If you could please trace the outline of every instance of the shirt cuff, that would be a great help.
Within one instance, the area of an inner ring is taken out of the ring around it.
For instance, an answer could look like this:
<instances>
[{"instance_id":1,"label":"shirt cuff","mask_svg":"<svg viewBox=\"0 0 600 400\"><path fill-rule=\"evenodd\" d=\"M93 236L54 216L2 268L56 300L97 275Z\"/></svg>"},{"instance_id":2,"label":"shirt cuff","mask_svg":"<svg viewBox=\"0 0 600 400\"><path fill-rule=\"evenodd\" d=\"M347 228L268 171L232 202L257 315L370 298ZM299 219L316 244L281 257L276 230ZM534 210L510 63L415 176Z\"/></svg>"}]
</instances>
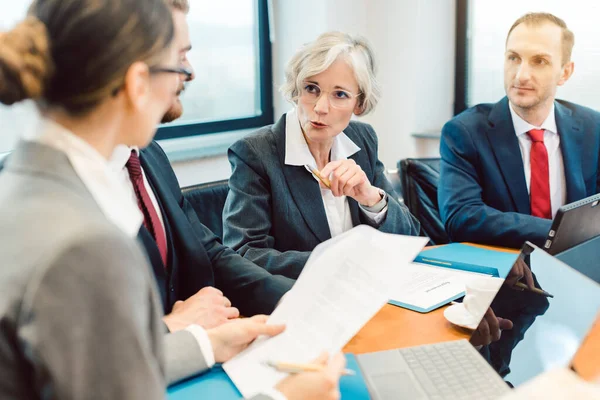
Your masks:
<instances>
[{"instance_id":1,"label":"shirt cuff","mask_svg":"<svg viewBox=\"0 0 600 400\"><path fill-rule=\"evenodd\" d=\"M197 341L207 366L207 368L211 368L215 363L214 352L210 340L206 331L202 327L198 325L192 324L185 328L185 330L191 333Z\"/></svg>"},{"instance_id":2,"label":"shirt cuff","mask_svg":"<svg viewBox=\"0 0 600 400\"><path fill-rule=\"evenodd\" d=\"M383 192L384 193L383 197L379 202L374 205L370 207L364 206L359 203L359 207L362 213L373 222L379 226L385 218L387 213L388 205L388 197L387 193Z\"/></svg>"},{"instance_id":3,"label":"shirt cuff","mask_svg":"<svg viewBox=\"0 0 600 400\"><path fill-rule=\"evenodd\" d=\"M265 390L260 393L260 394L269 398L273 400L287 400L287 398L280 392L274 388L266 390Z\"/></svg>"}]
</instances>

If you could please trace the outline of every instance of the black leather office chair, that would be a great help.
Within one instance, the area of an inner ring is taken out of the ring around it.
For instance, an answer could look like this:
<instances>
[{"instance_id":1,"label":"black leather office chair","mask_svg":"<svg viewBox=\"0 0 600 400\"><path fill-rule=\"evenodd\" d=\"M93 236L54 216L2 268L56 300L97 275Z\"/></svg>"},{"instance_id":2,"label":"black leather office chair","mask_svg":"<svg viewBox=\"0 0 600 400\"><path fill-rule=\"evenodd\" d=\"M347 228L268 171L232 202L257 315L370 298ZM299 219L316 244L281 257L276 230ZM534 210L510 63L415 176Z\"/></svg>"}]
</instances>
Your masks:
<instances>
[{"instance_id":1,"label":"black leather office chair","mask_svg":"<svg viewBox=\"0 0 600 400\"><path fill-rule=\"evenodd\" d=\"M228 180L219 181L204 183L182 188L183 195L191 204L196 212L201 222L209 228L214 233L222 239L223 237L222 214L225 202L229 191Z\"/></svg>"},{"instance_id":2,"label":"black leather office chair","mask_svg":"<svg viewBox=\"0 0 600 400\"><path fill-rule=\"evenodd\" d=\"M424 158L420 159L412 158L408 158L398 162L398 168L400 172L404 201L411 212L421 223L421 234L429 237L431 242L436 245L449 243L449 239L445 231L444 225L440 217L437 196L437 190L439 178L440 158Z\"/></svg>"},{"instance_id":3,"label":"black leather office chair","mask_svg":"<svg viewBox=\"0 0 600 400\"><path fill-rule=\"evenodd\" d=\"M386 177L392 186L392 188L396 194L398 202L404 202L403 197L402 185L400 177L399 169L387 169L385 172Z\"/></svg>"},{"instance_id":4,"label":"black leather office chair","mask_svg":"<svg viewBox=\"0 0 600 400\"><path fill-rule=\"evenodd\" d=\"M196 212L201 222L222 239L223 234L222 221L222 213L229 188L228 184L228 180L223 180L214 182L204 183L182 188L183 195L190 203ZM9 153L4 153L0 155L0 171L2 171L5 162Z\"/></svg>"}]
</instances>

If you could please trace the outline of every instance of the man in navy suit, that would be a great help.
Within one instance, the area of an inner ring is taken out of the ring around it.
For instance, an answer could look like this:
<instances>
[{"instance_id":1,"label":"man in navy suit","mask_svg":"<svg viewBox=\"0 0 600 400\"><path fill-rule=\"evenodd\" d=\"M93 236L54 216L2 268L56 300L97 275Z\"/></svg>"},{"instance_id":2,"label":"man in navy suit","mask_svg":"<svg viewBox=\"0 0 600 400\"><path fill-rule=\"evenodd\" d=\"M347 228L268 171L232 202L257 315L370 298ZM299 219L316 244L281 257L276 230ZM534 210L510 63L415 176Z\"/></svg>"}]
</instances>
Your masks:
<instances>
[{"instance_id":1,"label":"man in navy suit","mask_svg":"<svg viewBox=\"0 0 600 400\"><path fill-rule=\"evenodd\" d=\"M278 275L273 275L222 244L219 238L200 222L191 204L184 198L176 176L165 153L154 140L147 148L140 150L122 146L116 149L110 161L113 168L120 172L124 183L132 187L132 195L137 197L145 218L145 223L140 230L138 238L145 248L156 278L165 313L164 322L171 331L181 330L194 323L208 329L219 325L240 315L270 314L284 293L292 287L294 280ZM186 17L188 2L171 0L176 32L174 42L180 53L182 66L188 70L187 82L194 79L193 70L186 57L191 45ZM178 97L162 122L170 122L180 117L184 111ZM184 82L182 78L178 96L184 89Z\"/></svg>"},{"instance_id":2,"label":"man in navy suit","mask_svg":"<svg viewBox=\"0 0 600 400\"><path fill-rule=\"evenodd\" d=\"M526 240L542 246L551 226L551 221L560 206L597 193L600 182L598 171L600 143L600 114L588 108L555 99L557 87L565 84L573 73L574 65L570 58L574 37L562 20L550 14L532 12L517 20L507 35L504 63L504 81L506 97L495 104L481 104L464 111L443 126L440 150L442 160L438 195L441 217L451 240L462 242L468 241L519 249Z\"/></svg>"},{"instance_id":3,"label":"man in navy suit","mask_svg":"<svg viewBox=\"0 0 600 400\"><path fill-rule=\"evenodd\" d=\"M475 242L519 249L527 240L542 246L551 226L551 221L560 206L597 193L599 182L598 167L600 148L600 114L588 108L555 99L557 87L564 85L573 73L574 65L570 58L575 37L562 20L550 14L533 12L522 17L514 23L507 36L504 63L504 80L506 97L495 104L480 104L462 113L447 123L443 128L440 150L442 156L438 197L441 216L451 240ZM503 376L508 373L512 349L522 338L537 316L543 314L548 307L548 301L543 297L527 291L517 292L506 284L491 305L495 313L513 321L514 329L502 333L501 339L483 350L490 362ZM521 270L527 284L540 286L527 266ZM512 276L507 281L516 282L521 276Z\"/></svg>"}]
</instances>

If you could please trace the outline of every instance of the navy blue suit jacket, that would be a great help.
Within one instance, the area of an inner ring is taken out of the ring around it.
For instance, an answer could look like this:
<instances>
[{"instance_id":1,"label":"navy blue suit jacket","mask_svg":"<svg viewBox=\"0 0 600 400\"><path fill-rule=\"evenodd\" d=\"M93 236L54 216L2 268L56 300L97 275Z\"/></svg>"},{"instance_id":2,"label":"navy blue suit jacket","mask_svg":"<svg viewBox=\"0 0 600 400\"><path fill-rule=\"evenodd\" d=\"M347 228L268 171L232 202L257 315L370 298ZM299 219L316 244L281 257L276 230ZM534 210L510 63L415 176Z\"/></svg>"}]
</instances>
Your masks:
<instances>
[{"instance_id":1,"label":"navy blue suit jacket","mask_svg":"<svg viewBox=\"0 0 600 400\"><path fill-rule=\"evenodd\" d=\"M318 244L331 238L330 231L318 183L304 167L285 164L285 114L276 124L264 127L232 145L228 153L233 172L229 182L230 189L223 213L224 242L243 255L269 271L287 276L294 279L298 277L311 252ZM383 232L412 235L419 235L419 224L404 205L398 202L391 186L384 174L383 164L378 159L376 134L370 125L353 121L343 132L362 149L350 157L364 170L371 184L388 192L388 208L386 218L378 228ZM360 211L358 202L348 197L353 226L371 223Z\"/></svg>"},{"instance_id":2,"label":"navy blue suit jacket","mask_svg":"<svg viewBox=\"0 0 600 400\"><path fill-rule=\"evenodd\" d=\"M141 164L161 210L166 230L168 250L168 271L164 268L157 245L150 233L142 226L138 237L144 245L153 268L161 296L165 313L171 312L174 303L178 300L185 300L204 287L213 286L221 290L240 311L242 315L249 316L260 313L270 314L281 297L295 282L287 277L273 275L221 244L219 238L200 222L194 209L183 196L178 181L166 155L157 143L153 142L148 148L141 150L140 155Z\"/></svg>"},{"instance_id":3,"label":"navy blue suit jacket","mask_svg":"<svg viewBox=\"0 0 600 400\"><path fill-rule=\"evenodd\" d=\"M467 110L446 123L442 130L440 178L438 196L441 217L451 240L474 242L515 248L519 248L527 240L539 245L543 245L551 225L551 220L531 216L530 202L519 144L513 125L507 97L495 104L481 104ZM567 197L568 204L599 192L600 178L598 173L600 146L600 113L568 102L557 100L555 104L555 115L564 165Z\"/></svg>"}]
</instances>

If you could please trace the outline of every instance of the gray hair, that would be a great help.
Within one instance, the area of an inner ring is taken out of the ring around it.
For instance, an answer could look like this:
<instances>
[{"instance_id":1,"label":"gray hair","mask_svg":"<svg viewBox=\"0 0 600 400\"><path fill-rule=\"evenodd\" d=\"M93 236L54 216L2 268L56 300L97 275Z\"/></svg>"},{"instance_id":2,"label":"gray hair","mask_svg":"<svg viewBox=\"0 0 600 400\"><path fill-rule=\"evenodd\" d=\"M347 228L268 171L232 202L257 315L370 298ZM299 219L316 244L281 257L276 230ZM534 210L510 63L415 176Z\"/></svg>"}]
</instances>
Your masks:
<instances>
[{"instance_id":1,"label":"gray hair","mask_svg":"<svg viewBox=\"0 0 600 400\"><path fill-rule=\"evenodd\" d=\"M304 81L307 78L318 74L329 68L337 59L342 58L352 67L361 93L359 97L359 104L363 115L373 110L378 102L381 95L381 88L375 77L376 68L373 50L365 38L340 32L328 32L321 35L314 41L303 45L292 58L287 66L285 75L286 81L282 86L280 90L287 100L296 104Z\"/></svg>"}]
</instances>

